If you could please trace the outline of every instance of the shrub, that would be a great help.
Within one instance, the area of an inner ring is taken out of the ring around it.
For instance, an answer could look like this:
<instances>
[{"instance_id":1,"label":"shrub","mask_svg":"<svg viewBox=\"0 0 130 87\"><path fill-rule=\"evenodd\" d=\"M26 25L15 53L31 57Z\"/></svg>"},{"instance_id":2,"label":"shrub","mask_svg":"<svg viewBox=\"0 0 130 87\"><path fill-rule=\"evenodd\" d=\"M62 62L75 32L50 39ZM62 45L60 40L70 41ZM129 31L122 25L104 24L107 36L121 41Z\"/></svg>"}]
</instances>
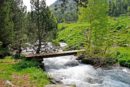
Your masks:
<instances>
[{"instance_id":1,"label":"shrub","mask_svg":"<svg viewBox=\"0 0 130 87\"><path fill-rule=\"evenodd\" d=\"M117 49L118 51L116 57L118 60L118 62L121 66L128 67L130 68L130 49L127 47L121 47Z\"/></svg>"},{"instance_id":2,"label":"shrub","mask_svg":"<svg viewBox=\"0 0 130 87\"><path fill-rule=\"evenodd\" d=\"M38 67L39 63L38 62L33 60L28 60L24 59L22 60L18 63L14 65L14 68L17 70L21 70L26 68L37 67Z\"/></svg>"},{"instance_id":3,"label":"shrub","mask_svg":"<svg viewBox=\"0 0 130 87\"><path fill-rule=\"evenodd\" d=\"M9 56L10 54L8 49L6 48L1 48L0 46L0 58L4 58L5 56Z\"/></svg>"},{"instance_id":4,"label":"shrub","mask_svg":"<svg viewBox=\"0 0 130 87\"><path fill-rule=\"evenodd\" d=\"M119 63L121 66L128 67L130 68L130 60L128 54L124 53L125 54L121 54L117 57L119 58Z\"/></svg>"}]
</instances>

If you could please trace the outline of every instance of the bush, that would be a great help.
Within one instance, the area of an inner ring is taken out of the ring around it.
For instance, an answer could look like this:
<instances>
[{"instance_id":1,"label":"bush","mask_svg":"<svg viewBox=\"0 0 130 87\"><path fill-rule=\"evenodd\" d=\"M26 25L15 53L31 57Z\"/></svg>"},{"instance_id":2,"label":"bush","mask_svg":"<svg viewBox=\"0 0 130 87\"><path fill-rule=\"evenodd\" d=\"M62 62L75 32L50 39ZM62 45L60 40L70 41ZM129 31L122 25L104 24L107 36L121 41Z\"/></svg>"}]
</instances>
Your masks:
<instances>
[{"instance_id":1,"label":"bush","mask_svg":"<svg viewBox=\"0 0 130 87\"><path fill-rule=\"evenodd\" d=\"M124 53L125 54L121 54L118 56L119 60L119 64L122 66L130 68L130 60L128 54Z\"/></svg>"},{"instance_id":2,"label":"bush","mask_svg":"<svg viewBox=\"0 0 130 87\"><path fill-rule=\"evenodd\" d=\"M115 57L117 58L120 65L126 67L130 68L130 49L127 47L124 47L116 49L118 50L118 55Z\"/></svg>"},{"instance_id":3,"label":"bush","mask_svg":"<svg viewBox=\"0 0 130 87\"><path fill-rule=\"evenodd\" d=\"M10 54L8 49L6 48L1 48L0 46L0 58L4 58L5 56L9 56Z\"/></svg>"},{"instance_id":4,"label":"bush","mask_svg":"<svg viewBox=\"0 0 130 87\"><path fill-rule=\"evenodd\" d=\"M28 60L24 59L22 60L18 63L14 65L14 68L17 70L21 70L26 68L37 67L38 67L39 63L38 62L33 60Z\"/></svg>"}]
</instances>

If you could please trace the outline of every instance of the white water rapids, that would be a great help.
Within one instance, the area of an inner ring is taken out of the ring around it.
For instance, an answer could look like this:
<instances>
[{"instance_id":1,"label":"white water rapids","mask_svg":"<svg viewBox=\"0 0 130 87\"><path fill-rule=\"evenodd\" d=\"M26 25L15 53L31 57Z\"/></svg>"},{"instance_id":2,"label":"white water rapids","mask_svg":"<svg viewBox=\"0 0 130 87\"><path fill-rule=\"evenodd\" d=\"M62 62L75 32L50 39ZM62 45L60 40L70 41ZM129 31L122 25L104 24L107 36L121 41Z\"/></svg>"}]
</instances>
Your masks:
<instances>
[{"instance_id":1,"label":"white water rapids","mask_svg":"<svg viewBox=\"0 0 130 87\"><path fill-rule=\"evenodd\" d=\"M102 69L100 68L96 69L92 66L90 65L86 65L81 63L77 61L75 56L71 55L72 56L63 56L54 58L44 59L44 63L45 69L50 77L54 80L58 82L60 82L64 84L65 85L75 85L77 87L130 87L130 70L125 68L116 67L112 69Z\"/></svg>"}]
</instances>

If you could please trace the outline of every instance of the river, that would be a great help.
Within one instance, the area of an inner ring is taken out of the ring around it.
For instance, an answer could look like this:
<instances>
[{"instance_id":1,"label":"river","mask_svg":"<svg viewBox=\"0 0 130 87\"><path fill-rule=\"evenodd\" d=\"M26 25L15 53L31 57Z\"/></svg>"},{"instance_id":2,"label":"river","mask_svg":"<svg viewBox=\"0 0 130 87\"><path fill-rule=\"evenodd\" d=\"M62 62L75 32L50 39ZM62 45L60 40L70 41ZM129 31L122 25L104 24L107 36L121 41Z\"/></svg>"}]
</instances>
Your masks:
<instances>
[{"instance_id":1,"label":"river","mask_svg":"<svg viewBox=\"0 0 130 87\"><path fill-rule=\"evenodd\" d=\"M92 65L88 65L80 63L80 61L76 60L76 56L71 55L69 56L63 56L54 58L44 59L43 64L44 62L45 69L48 74L50 77L51 78L58 83L61 83L65 85L75 85L77 87L130 87L130 70L126 68L119 67L115 67L111 69L105 69L99 68L95 69Z\"/></svg>"}]
</instances>

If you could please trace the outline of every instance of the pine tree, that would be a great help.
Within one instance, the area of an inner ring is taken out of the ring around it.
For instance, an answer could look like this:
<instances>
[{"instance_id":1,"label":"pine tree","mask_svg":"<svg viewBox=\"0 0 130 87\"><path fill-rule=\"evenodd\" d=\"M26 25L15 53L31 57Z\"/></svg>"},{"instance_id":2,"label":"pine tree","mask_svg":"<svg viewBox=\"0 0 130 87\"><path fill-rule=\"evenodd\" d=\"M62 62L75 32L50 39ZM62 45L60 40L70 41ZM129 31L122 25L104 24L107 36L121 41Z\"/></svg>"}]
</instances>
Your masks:
<instances>
[{"instance_id":1,"label":"pine tree","mask_svg":"<svg viewBox=\"0 0 130 87\"><path fill-rule=\"evenodd\" d=\"M15 0L13 4L13 8L12 9L13 15L12 19L14 23L13 35L12 38L13 36L12 47L18 50L21 50L21 46L23 45L25 37L26 27L25 22L26 24L25 20L26 20L25 16L26 18L26 10L24 5L23 4L23 0Z\"/></svg>"},{"instance_id":2,"label":"pine tree","mask_svg":"<svg viewBox=\"0 0 130 87\"><path fill-rule=\"evenodd\" d=\"M0 41L2 42L2 46L3 48L7 48L10 43L11 43L12 39L12 35L13 25L12 16L11 5L13 1L14 0L4 0L0 6Z\"/></svg>"},{"instance_id":3,"label":"pine tree","mask_svg":"<svg viewBox=\"0 0 130 87\"><path fill-rule=\"evenodd\" d=\"M40 53L41 48L41 44L42 42L46 42L48 39L50 35L51 37L50 32L52 32L52 30L54 35L56 32L54 32L54 30L56 31L57 26L56 19L55 21L54 17L49 10L49 9L46 5L45 1L43 0L39 1L41 0L32 0L31 3L32 10L31 15L33 20L33 24L34 24L36 29L34 30L36 34L36 41L38 41L38 47L36 53Z\"/></svg>"}]
</instances>

